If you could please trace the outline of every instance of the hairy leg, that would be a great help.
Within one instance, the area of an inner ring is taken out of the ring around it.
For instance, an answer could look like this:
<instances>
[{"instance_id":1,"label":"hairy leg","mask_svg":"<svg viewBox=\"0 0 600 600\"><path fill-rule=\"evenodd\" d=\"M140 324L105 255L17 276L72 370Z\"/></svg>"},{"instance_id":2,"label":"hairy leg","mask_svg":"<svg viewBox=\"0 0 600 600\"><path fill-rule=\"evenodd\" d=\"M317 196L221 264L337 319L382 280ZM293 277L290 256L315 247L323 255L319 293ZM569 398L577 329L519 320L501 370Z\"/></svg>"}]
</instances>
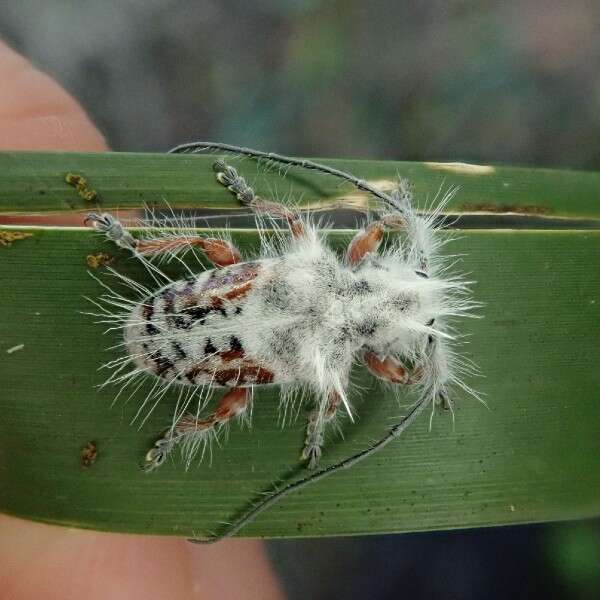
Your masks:
<instances>
[{"instance_id":1,"label":"hairy leg","mask_svg":"<svg viewBox=\"0 0 600 600\"><path fill-rule=\"evenodd\" d=\"M218 404L216 411L207 418L201 419L193 414L184 415L176 424L174 428L169 430L160 438L156 442L146 455L144 469L148 472L157 468L163 464L169 454L177 445L182 444L189 462L201 445L209 443L212 435L216 434L220 427L236 417L241 417L248 409L251 403L252 393L251 388L245 388L237 387L224 394Z\"/></svg>"},{"instance_id":2,"label":"hairy leg","mask_svg":"<svg viewBox=\"0 0 600 600\"><path fill-rule=\"evenodd\" d=\"M411 370L407 369L404 365L392 357L387 357L381 360L375 352L368 351L363 354L363 360L369 371L377 377L390 383L409 385L420 382L423 376L423 367L417 366Z\"/></svg>"},{"instance_id":3,"label":"hairy leg","mask_svg":"<svg viewBox=\"0 0 600 600\"><path fill-rule=\"evenodd\" d=\"M377 252L380 246L384 233L388 229L399 229L402 225L403 220L400 215L391 214L371 223L365 228L361 230L354 236L347 249L346 258L348 264L354 266L359 264L368 254Z\"/></svg>"},{"instance_id":4,"label":"hairy leg","mask_svg":"<svg viewBox=\"0 0 600 600\"><path fill-rule=\"evenodd\" d=\"M408 180L401 179L390 197L394 212L388 214L373 222L356 234L349 245L346 257L348 264L353 266L359 264L368 254L378 252L385 230L405 230L407 237L408 247L406 253L406 261L426 277L431 264L431 258L439 246L434 237L435 230L434 221L444 201L434 214L429 216L422 216L417 213L412 205L412 194Z\"/></svg>"},{"instance_id":5,"label":"hairy leg","mask_svg":"<svg viewBox=\"0 0 600 600\"><path fill-rule=\"evenodd\" d=\"M198 247L215 266L220 267L231 265L240 262L241 257L238 249L231 243L224 240L209 237L184 235L178 236L160 237L145 239L136 239L131 234L114 216L108 213L91 213L85 218L86 223L91 221L96 229L105 235L109 240L141 257L164 254L173 254L190 247Z\"/></svg>"},{"instance_id":6,"label":"hairy leg","mask_svg":"<svg viewBox=\"0 0 600 600\"><path fill-rule=\"evenodd\" d=\"M426 351L422 362L410 369L392 357L387 357L382 360L373 352L368 351L363 354L363 360L369 371L378 378L390 383L408 385L425 383L427 388L427 395L430 395L435 405L439 405L448 410L452 410L453 403L447 391L449 374L448 359L448 351L441 339L431 336L428 342Z\"/></svg>"},{"instance_id":7,"label":"hairy leg","mask_svg":"<svg viewBox=\"0 0 600 600\"><path fill-rule=\"evenodd\" d=\"M243 177L239 175L236 169L228 165L224 161L220 160L214 163L213 168L216 174L217 181L227 188L231 192L236 195L237 199L243 204L258 213L282 218L287 221L289 229L294 237L299 237L303 236L305 232L303 223L298 214L279 203L263 199L257 196L252 188L248 185Z\"/></svg>"},{"instance_id":8,"label":"hairy leg","mask_svg":"<svg viewBox=\"0 0 600 600\"><path fill-rule=\"evenodd\" d=\"M335 416L341 400L340 394L334 391L328 395L324 406L320 406L310 413L307 425L307 433L301 459L308 461L307 468L314 469L318 466L322 452L322 447L324 444L324 432L326 425L332 421Z\"/></svg>"},{"instance_id":9,"label":"hairy leg","mask_svg":"<svg viewBox=\"0 0 600 600\"><path fill-rule=\"evenodd\" d=\"M346 255L347 264L354 266L359 264L368 254L377 252L383 238L385 228L380 221L376 221L357 233L349 244Z\"/></svg>"},{"instance_id":10,"label":"hairy leg","mask_svg":"<svg viewBox=\"0 0 600 600\"><path fill-rule=\"evenodd\" d=\"M391 197L400 213L398 221L407 234L408 248L406 254L406 259L409 264L426 275L430 269L431 259L438 246L434 236L436 230L434 221L439 211L443 207L444 201L432 215L424 216L418 214L413 205L413 198L410 183L405 179L400 179L397 188L392 192ZM446 198L451 197L452 193Z\"/></svg>"},{"instance_id":11,"label":"hairy leg","mask_svg":"<svg viewBox=\"0 0 600 600\"><path fill-rule=\"evenodd\" d=\"M409 247L408 257L415 268L427 272L431 256L437 247L432 234L434 230L433 220L446 201L452 197L453 192L449 193L436 211L436 215L425 217L418 215L412 206L412 195L408 181L402 178L396 190L390 194L385 193L361 179L341 170L305 159L290 157L222 143L208 142L193 142L180 145L170 150L171 153L183 153L224 152L246 156L272 163L277 163L321 172L350 182L358 189L368 192L386 207L392 210L391 214L382 218L380 223L394 226L401 225L405 228L409 239ZM358 247L354 252L356 257L349 257L351 264L357 264L368 251L375 251L379 244L377 239L366 242L366 251L362 252ZM236 189L235 180L233 176L229 182L222 181L243 202L251 198L243 193L248 187ZM377 225L367 237L378 238ZM217 170L221 170L225 162L217 161ZM244 180L233 170L238 179L239 183ZM375 249L369 249L369 244L375 244Z\"/></svg>"}]
</instances>

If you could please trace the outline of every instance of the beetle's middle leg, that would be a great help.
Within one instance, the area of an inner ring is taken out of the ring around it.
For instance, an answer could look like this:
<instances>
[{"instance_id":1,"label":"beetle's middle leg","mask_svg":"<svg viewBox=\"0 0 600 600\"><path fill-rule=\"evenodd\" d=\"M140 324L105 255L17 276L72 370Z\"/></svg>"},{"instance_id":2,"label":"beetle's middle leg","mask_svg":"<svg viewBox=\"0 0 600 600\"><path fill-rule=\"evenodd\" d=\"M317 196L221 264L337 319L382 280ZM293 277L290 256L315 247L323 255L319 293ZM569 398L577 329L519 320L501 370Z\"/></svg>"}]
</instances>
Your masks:
<instances>
[{"instance_id":1,"label":"beetle's middle leg","mask_svg":"<svg viewBox=\"0 0 600 600\"><path fill-rule=\"evenodd\" d=\"M249 409L252 398L252 389L247 387L236 387L224 394L220 400L214 413L206 418L200 418L193 414L186 414L176 423L174 428L167 431L164 436L157 440L146 456L144 470L151 471L163 464L169 454L176 445L183 444L184 452L191 458L200 444L208 441L211 435L215 434L219 428L235 417L241 417Z\"/></svg>"},{"instance_id":2,"label":"beetle's middle leg","mask_svg":"<svg viewBox=\"0 0 600 600\"><path fill-rule=\"evenodd\" d=\"M315 408L311 413L308 420L306 433L305 444L300 458L307 461L307 468L314 469L318 466L322 453L322 448L324 444L324 431L327 424L331 422L334 418L341 401L341 395L337 392L332 390L329 394L325 403Z\"/></svg>"}]
</instances>

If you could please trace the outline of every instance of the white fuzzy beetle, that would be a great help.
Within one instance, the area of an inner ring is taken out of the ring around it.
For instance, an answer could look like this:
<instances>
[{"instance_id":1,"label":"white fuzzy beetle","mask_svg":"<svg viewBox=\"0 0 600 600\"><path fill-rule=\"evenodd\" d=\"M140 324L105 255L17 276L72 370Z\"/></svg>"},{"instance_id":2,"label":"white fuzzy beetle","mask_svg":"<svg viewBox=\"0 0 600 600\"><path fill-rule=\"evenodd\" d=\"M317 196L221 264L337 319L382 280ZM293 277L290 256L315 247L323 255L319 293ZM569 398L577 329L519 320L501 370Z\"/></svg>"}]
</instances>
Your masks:
<instances>
[{"instance_id":1,"label":"white fuzzy beetle","mask_svg":"<svg viewBox=\"0 0 600 600\"><path fill-rule=\"evenodd\" d=\"M169 281L152 292L133 282L127 282L144 297L140 302L110 295L103 300L126 307L126 314L109 314L123 329L127 356L111 364L117 368L115 380L128 383L139 375L152 374L157 378L153 397L159 400L174 383L181 391L173 425L146 455L146 471L160 466L174 446L180 444L189 461L229 420L245 416L251 407L254 388L264 385L282 385L282 402L298 391L310 390L315 406L308 420L306 440L302 456L311 470L317 467L321 456L325 429L341 406L353 418L347 391L352 364L361 360L375 377L391 384L418 387L419 399L407 416L376 444L354 456L274 492L210 542L232 534L281 497L340 468L347 467L368 456L400 434L427 405L438 404L452 408L448 387L451 383L473 393L458 377L462 365L447 346L452 338L444 324L448 317L465 316L474 305L468 298L467 284L459 277L446 276L435 221L445 201L429 216L418 215L411 205L411 195L404 181L389 195L348 174L317 163L216 143L193 143L177 147L171 152L223 151L320 171L348 180L380 201L383 212L354 236L342 261L326 244L311 220L280 204L257 197L236 170L221 160L214 164L217 180L260 216L284 218L292 235L276 248L262 235L264 254L250 262L240 262L240 253L230 241L180 232L136 240L112 215L91 213L87 219L111 241L134 252L152 272L159 271L145 257L160 255L179 258L187 250L200 248L216 268L176 281ZM184 414L196 390L218 387L227 389L212 415ZM403 229L407 235L403 243L398 238L382 253L377 252L387 229ZM135 368L124 375L119 374L131 362Z\"/></svg>"}]
</instances>

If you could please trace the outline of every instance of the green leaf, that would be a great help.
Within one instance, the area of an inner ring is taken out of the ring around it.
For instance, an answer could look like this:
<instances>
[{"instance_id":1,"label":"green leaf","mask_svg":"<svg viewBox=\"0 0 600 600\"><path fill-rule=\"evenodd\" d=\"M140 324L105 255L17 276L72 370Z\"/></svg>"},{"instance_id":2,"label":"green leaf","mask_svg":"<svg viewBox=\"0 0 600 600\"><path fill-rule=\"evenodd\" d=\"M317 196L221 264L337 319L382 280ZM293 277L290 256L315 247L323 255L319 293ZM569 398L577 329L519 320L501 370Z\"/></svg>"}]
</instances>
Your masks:
<instances>
[{"instance_id":1,"label":"green leaf","mask_svg":"<svg viewBox=\"0 0 600 600\"><path fill-rule=\"evenodd\" d=\"M467 320L462 330L469 338L464 352L478 364L484 376L467 382L483 393L489 409L470 398L458 398L455 425L448 413L435 414L430 430L427 417L376 456L285 499L240 533L251 536L298 536L392 532L570 519L600 514L600 371L597 360L600 325L600 230L535 230L463 230L446 251L464 255L460 268L470 274L484 318ZM82 312L94 309L84 297L97 298L101 285L88 274L89 269L106 281L106 269L88 267L88 256L107 253L114 268L149 286L153 283L136 262L85 228L4 227L0 229L0 382L0 511L26 518L93 529L197 536L220 528L274 481L295 470L304 436L304 412L292 427L279 427L277 390L258 391L251 431L232 427L228 441L201 465L185 471L179 459L148 475L137 467L153 440L169 424L177 394L168 394L141 428L130 424L145 390L125 402L123 397L111 408L116 388L97 389L107 375L97 367L119 354L105 349L119 342L118 332L103 335L103 327ZM235 207L232 199L215 184L208 157L104 154L89 155L0 153L0 207L7 212L69 211L87 204L63 179L68 172L82 174L99 194L103 208L139 206L141 201L174 206ZM599 216L600 174L497 167L493 172L458 173L421 164L350 161L334 162L369 180L392 179L398 171L414 180L417 197L434 196L441 182L462 186L453 206L541 206L552 219ZM328 436L324 465L358 451L384 434L405 410L364 372L357 370L355 401L360 419L343 423L344 437ZM285 179L259 176L253 163L245 160L238 165L258 187L303 193L305 201L361 196L326 177L294 171ZM233 237L247 257L258 249L254 232L234 230ZM82 467L82 448L94 441L97 455L90 466ZM331 243L341 250L352 233L331 232ZM32 236L15 240L14 233L28 233Z\"/></svg>"},{"instance_id":2,"label":"green leaf","mask_svg":"<svg viewBox=\"0 0 600 600\"><path fill-rule=\"evenodd\" d=\"M164 206L165 200L173 207L240 208L231 194L215 183L211 167L216 155L175 155L122 153L80 154L54 152L32 153L0 152L0 171L2 180L0 211L27 212L86 210L91 206L64 183L67 173L82 174L99 194L102 208L109 209L138 207L143 204ZM440 188L461 187L450 208L459 212L513 212L571 217L600 217L598 191L600 187L600 173L469 165L458 163L421 163L344 160L319 160L325 164L348 171L384 187L389 187L400 173L412 182L417 199L433 198ZM367 200L367 195L346 186L342 188L338 179L296 169L288 172L283 180L278 169L258 170L256 164L246 159L236 163L259 193L269 196L276 192L283 196L292 188L299 203L335 207L341 202L361 207Z\"/></svg>"}]
</instances>

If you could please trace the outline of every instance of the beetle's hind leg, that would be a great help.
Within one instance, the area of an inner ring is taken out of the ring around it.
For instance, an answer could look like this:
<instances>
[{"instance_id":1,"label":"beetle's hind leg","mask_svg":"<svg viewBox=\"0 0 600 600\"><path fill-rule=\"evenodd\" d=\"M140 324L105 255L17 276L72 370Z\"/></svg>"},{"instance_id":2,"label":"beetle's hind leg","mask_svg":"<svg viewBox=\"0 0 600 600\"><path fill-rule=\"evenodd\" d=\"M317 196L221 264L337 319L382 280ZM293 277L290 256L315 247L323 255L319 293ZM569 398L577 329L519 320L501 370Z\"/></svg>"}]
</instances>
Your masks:
<instances>
[{"instance_id":1,"label":"beetle's hind leg","mask_svg":"<svg viewBox=\"0 0 600 600\"><path fill-rule=\"evenodd\" d=\"M110 241L114 242L118 246L126 249L135 252L138 244L138 240L132 236L130 232L126 229L116 217L109 213L102 213L90 212L84 220L84 224L92 223L93 227Z\"/></svg>"},{"instance_id":2,"label":"beetle's hind leg","mask_svg":"<svg viewBox=\"0 0 600 600\"><path fill-rule=\"evenodd\" d=\"M238 174L237 170L222 160L217 160L213 165L213 169L216 174L217 181L227 188L230 192L234 194L243 205L249 207L257 213L285 219L291 232L294 237L302 237L305 233L304 225L298 213L290 209L279 203L263 199L256 195L252 187L248 185L244 178Z\"/></svg>"},{"instance_id":3,"label":"beetle's hind leg","mask_svg":"<svg viewBox=\"0 0 600 600\"><path fill-rule=\"evenodd\" d=\"M193 414L186 414L176 423L174 428L168 430L162 437L157 440L146 456L143 467L146 472L150 472L162 465L170 453L177 445L181 445L188 465L201 446L206 448L222 426L226 425L231 419L244 416L250 407L252 398L252 388L235 387L222 396L218 404L216 411L208 417L202 419Z\"/></svg>"},{"instance_id":4,"label":"beetle's hind leg","mask_svg":"<svg viewBox=\"0 0 600 600\"><path fill-rule=\"evenodd\" d=\"M241 258L239 250L230 242L220 239L194 235L183 234L160 236L145 238L134 238L118 219L109 213L93 213L88 214L84 222L92 222L94 228L105 235L107 239L121 247L131 251L140 258L162 255L173 255L192 247L199 247L208 259L217 267L228 266L240 262Z\"/></svg>"}]
</instances>

